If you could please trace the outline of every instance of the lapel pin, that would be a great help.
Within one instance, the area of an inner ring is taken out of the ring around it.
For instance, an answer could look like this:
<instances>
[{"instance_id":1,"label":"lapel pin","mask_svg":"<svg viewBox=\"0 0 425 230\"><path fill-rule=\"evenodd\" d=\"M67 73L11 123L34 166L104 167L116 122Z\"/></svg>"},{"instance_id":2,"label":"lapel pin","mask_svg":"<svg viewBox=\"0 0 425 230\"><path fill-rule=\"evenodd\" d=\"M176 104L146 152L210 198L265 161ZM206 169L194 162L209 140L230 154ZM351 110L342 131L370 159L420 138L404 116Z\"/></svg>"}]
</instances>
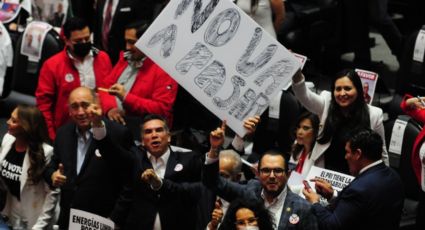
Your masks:
<instances>
[{"instance_id":1,"label":"lapel pin","mask_svg":"<svg viewBox=\"0 0 425 230\"><path fill-rule=\"evenodd\" d=\"M295 214L293 214L289 217L289 221L291 224L295 224L294 225L298 223L300 219L298 215L294 213Z\"/></svg>"},{"instance_id":2,"label":"lapel pin","mask_svg":"<svg viewBox=\"0 0 425 230\"><path fill-rule=\"evenodd\" d=\"M102 156L99 151L100 150L96 149L95 152L96 157L102 157Z\"/></svg>"},{"instance_id":3,"label":"lapel pin","mask_svg":"<svg viewBox=\"0 0 425 230\"><path fill-rule=\"evenodd\" d=\"M180 163L179 163L175 166L174 171L178 172L182 170L183 169L183 165Z\"/></svg>"},{"instance_id":4,"label":"lapel pin","mask_svg":"<svg viewBox=\"0 0 425 230\"><path fill-rule=\"evenodd\" d=\"M286 211L289 212L291 211L291 208L289 207L287 207Z\"/></svg>"}]
</instances>

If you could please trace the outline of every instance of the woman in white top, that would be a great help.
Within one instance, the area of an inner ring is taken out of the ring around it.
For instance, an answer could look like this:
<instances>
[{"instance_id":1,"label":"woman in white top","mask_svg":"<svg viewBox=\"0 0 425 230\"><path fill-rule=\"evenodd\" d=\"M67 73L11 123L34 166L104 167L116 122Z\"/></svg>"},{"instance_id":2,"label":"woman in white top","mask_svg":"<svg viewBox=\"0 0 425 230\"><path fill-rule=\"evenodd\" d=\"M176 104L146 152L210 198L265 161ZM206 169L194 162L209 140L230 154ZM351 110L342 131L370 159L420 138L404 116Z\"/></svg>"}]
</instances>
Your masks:
<instances>
[{"instance_id":1,"label":"woman in white top","mask_svg":"<svg viewBox=\"0 0 425 230\"><path fill-rule=\"evenodd\" d=\"M8 132L3 139L0 150L0 175L7 186L8 190L6 205L1 214L8 216L10 224L15 227L21 227L24 229L51 229L58 197L58 190L51 190L44 180L42 175L46 164L49 162L53 152L53 148L47 144L48 138L47 127L44 119L41 113L36 107L19 105L12 113L10 118L7 122L8 126Z\"/></svg>"},{"instance_id":2,"label":"woman in white top","mask_svg":"<svg viewBox=\"0 0 425 230\"><path fill-rule=\"evenodd\" d=\"M383 122L383 113L381 109L367 104L364 97L362 84L359 76L354 70L346 69L337 74L331 86L331 92L325 90L319 95L308 89L305 84L304 77L301 72L294 75L292 87L296 97L307 110L319 116L320 122L317 141L312 151L311 156L305 163L304 170L314 165L347 174L349 173L348 165L345 159L345 146L348 134L352 131L362 129L371 129L379 133L383 140L382 153L384 162L388 165L388 156L385 143L385 138Z\"/></svg>"},{"instance_id":3,"label":"woman in white top","mask_svg":"<svg viewBox=\"0 0 425 230\"><path fill-rule=\"evenodd\" d=\"M319 120L318 116L309 112L304 112L306 113L301 114L296 123L297 124L295 133L296 137L296 140L292 147L290 154L290 158L289 163L293 167L292 171L295 171L305 176L307 175L309 169L304 170L304 166L308 165L303 163L310 157L313 148L315 144L316 139L319 127Z\"/></svg>"},{"instance_id":4,"label":"woman in white top","mask_svg":"<svg viewBox=\"0 0 425 230\"><path fill-rule=\"evenodd\" d=\"M284 5L282 0L235 0L236 4L255 21L262 27L271 35L276 39L276 31L280 28L282 23L284 19L285 11ZM272 15L274 15L274 19L273 21Z\"/></svg>"}]
</instances>

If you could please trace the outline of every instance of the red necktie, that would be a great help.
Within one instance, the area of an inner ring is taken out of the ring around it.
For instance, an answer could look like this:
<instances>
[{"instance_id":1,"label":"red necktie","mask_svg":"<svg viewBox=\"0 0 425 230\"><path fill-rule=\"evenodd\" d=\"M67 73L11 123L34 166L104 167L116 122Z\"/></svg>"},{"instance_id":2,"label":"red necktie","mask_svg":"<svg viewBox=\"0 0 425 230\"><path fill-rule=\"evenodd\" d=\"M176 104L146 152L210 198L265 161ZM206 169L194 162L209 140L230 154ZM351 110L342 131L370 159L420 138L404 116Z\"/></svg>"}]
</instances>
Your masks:
<instances>
[{"instance_id":1,"label":"red necktie","mask_svg":"<svg viewBox=\"0 0 425 230\"><path fill-rule=\"evenodd\" d=\"M110 29L110 25L112 20L112 6L113 0L108 0L107 6L103 23L102 38L102 45L104 50L108 50L108 37Z\"/></svg>"},{"instance_id":2,"label":"red necktie","mask_svg":"<svg viewBox=\"0 0 425 230\"><path fill-rule=\"evenodd\" d=\"M295 171L301 174L302 172L303 166L306 158L308 154L304 149L298 161L298 163L295 169Z\"/></svg>"}]
</instances>

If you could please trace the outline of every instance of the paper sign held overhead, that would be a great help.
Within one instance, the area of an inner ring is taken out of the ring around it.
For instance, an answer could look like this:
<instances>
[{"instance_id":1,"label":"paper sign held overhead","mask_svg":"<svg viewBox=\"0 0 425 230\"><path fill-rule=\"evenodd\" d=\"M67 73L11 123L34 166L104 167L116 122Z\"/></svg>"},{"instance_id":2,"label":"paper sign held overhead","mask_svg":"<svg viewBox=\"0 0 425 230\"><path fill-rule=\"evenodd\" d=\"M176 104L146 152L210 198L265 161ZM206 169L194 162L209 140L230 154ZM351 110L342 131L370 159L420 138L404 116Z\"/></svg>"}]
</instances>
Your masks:
<instances>
[{"instance_id":1,"label":"paper sign held overhead","mask_svg":"<svg viewBox=\"0 0 425 230\"><path fill-rule=\"evenodd\" d=\"M251 116L260 115L267 107L270 101L283 86L288 84L295 73L300 67L299 61L285 48L242 11L230 0L184 0L180 1L171 1L135 45L160 66L183 87L212 112L222 120L226 120L229 127L242 136L247 132L243 127L243 120Z\"/></svg>"},{"instance_id":2,"label":"paper sign held overhead","mask_svg":"<svg viewBox=\"0 0 425 230\"><path fill-rule=\"evenodd\" d=\"M371 104L372 104L373 99L377 82L378 78L378 74L374 72L360 69L355 69L361 80L363 86L363 90L365 101L366 103Z\"/></svg>"}]
</instances>

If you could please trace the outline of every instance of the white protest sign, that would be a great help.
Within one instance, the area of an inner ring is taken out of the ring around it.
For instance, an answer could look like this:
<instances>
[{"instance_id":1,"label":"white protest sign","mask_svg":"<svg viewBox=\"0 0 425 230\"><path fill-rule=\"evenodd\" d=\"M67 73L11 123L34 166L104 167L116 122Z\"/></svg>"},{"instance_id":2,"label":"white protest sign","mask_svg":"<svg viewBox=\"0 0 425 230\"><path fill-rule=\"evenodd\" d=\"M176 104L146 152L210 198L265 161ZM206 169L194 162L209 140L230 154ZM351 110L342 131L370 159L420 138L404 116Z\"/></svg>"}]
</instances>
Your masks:
<instances>
[{"instance_id":1,"label":"white protest sign","mask_svg":"<svg viewBox=\"0 0 425 230\"><path fill-rule=\"evenodd\" d=\"M421 29L419 32L415 42L415 45L413 55L413 60L418 62L423 63L424 58L425 46L425 30Z\"/></svg>"},{"instance_id":2,"label":"white protest sign","mask_svg":"<svg viewBox=\"0 0 425 230\"><path fill-rule=\"evenodd\" d=\"M135 45L161 67L207 108L222 120L226 120L228 125L238 134L242 136L247 132L243 127L243 120L254 115L260 115L268 106L271 98L286 85L290 82L291 78L300 67L299 61L285 48L242 11L230 0L182 0L180 1L170 1L150 27L138 41Z\"/></svg>"},{"instance_id":3,"label":"white protest sign","mask_svg":"<svg viewBox=\"0 0 425 230\"><path fill-rule=\"evenodd\" d=\"M317 178L321 178L326 180L331 183L333 189L339 192L340 191L350 183L354 178L353 176L341 173L335 171L329 170L314 166L312 166L307 176L306 180L310 181L312 179ZM314 182L310 184L313 184L313 185L310 186L314 187Z\"/></svg>"},{"instance_id":4,"label":"white protest sign","mask_svg":"<svg viewBox=\"0 0 425 230\"><path fill-rule=\"evenodd\" d=\"M21 45L21 49L20 51L22 55L26 55L30 61L37 62L40 60L42 52L43 43L47 34L53 27L49 24L44 22L38 21L32 21L26 28L23 37Z\"/></svg>"},{"instance_id":5,"label":"white protest sign","mask_svg":"<svg viewBox=\"0 0 425 230\"><path fill-rule=\"evenodd\" d=\"M389 152L397 154L401 154L403 139L405 130L407 125L407 121L401 120L402 119L397 119L394 124L391 135L390 143L389 148Z\"/></svg>"},{"instance_id":6,"label":"white protest sign","mask_svg":"<svg viewBox=\"0 0 425 230\"><path fill-rule=\"evenodd\" d=\"M363 90L365 101L366 103L371 104L373 100L374 95L377 82L378 78L378 74L374 72L360 69L355 69L361 80L363 86Z\"/></svg>"},{"instance_id":7,"label":"white protest sign","mask_svg":"<svg viewBox=\"0 0 425 230\"><path fill-rule=\"evenodd\" d=\"M69 226L68 230L111 230L115 229L115 225L114 225L113 221L110 220L100 216L87 212L75 209L71 209L70 211Z\"/></svg>"}]
</instances>

